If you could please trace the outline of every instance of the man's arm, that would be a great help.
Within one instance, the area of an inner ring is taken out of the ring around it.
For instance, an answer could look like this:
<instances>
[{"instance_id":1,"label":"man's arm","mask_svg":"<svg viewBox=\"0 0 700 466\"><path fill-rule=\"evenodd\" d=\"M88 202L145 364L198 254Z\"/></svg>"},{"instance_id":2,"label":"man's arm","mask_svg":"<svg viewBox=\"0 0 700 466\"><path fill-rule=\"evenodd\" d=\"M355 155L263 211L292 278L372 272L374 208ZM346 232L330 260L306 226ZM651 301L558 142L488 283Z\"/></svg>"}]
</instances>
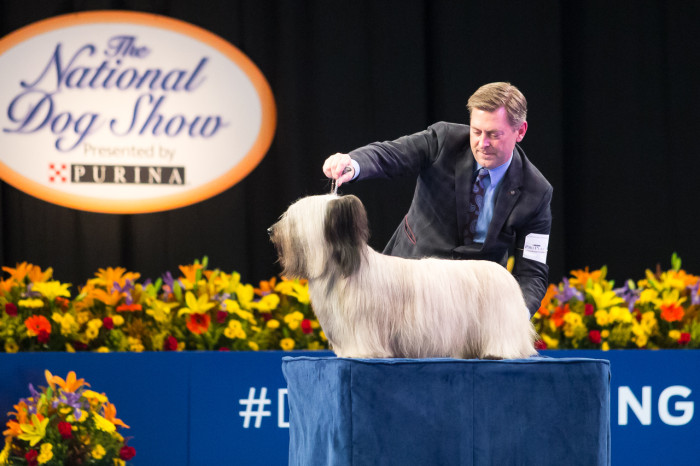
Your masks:
<instances>
[{"instance_id":1,"label":"man's arm","mask_svg":"<svg viewBox=\"0 0 700 466\"><path fill-rule=\"evenodd\" d=\"M550 186L531 221L517 233L516 239L515 260L513 274L518 281L522 290L531 317L539 308L548 286L548 267L546 263L546 254L532 254L537 242L537 234L549 236L551 229L551 212L550 207L552 195L552 189ZM533 258L523 257L529 251Z\"/></svg>"}]
</instances>

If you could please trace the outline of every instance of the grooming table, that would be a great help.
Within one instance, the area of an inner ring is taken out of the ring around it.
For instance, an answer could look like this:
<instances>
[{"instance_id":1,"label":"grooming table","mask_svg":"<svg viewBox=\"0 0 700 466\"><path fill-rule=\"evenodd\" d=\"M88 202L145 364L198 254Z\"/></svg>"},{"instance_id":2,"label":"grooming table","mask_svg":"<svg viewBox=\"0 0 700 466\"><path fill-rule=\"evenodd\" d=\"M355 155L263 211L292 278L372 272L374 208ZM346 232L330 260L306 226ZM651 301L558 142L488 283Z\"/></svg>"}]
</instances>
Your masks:
<instances>
[{"instance_id":1,"label":"grooming table","mask_svg":"<svg viewBox=\"0 0 700 466\"><path fill-rule=\"evenodd\" d=\"M572 358L567 359L533 358L520 360L390 359L360 359L301 357L284 357L282 367L288 386L288 402L290 410L290 439L289 466L334 465L559 465L568 464L609 465L611 456L609 403L610 399L610 368L607 360Z\"/></svg>"}]
</instances>

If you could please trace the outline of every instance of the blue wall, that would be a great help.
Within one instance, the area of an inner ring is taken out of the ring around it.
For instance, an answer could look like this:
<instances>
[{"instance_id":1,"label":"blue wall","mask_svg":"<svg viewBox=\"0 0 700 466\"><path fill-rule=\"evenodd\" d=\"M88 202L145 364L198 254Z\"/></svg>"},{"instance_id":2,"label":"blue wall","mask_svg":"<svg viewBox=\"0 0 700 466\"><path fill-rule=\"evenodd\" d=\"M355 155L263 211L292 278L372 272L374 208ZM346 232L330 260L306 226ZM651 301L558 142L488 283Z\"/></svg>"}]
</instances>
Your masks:
<instances>
[{"instance_id":1,"label":"blue wall","mask_svg":"<svg viewBox=\"0 0 700 466\"><path fill-rule=\"evenodd\" d=\"M0 413L7 413L18 400L29 395L27 384L45 385L44 368L63 377L71 370L91 384L93 390L105 393L117 408L119 417L132 427L122 433L134 438L128 443L136 448L137 454L132 463L136 465L208 465L215 464L282 465L287 463L288 419L285 382L281 372L281 357L292 355L332 355L324 352L187 352L183 353L34 353L0 354L0 373L3 377L0 392ZM700 392L700 351L543 351L542 355L554 357L585 357L611 360L611 392L612 465L627 465L691 464L700 457L700 421L694 409Z\"/></svg>"}]
</instances>

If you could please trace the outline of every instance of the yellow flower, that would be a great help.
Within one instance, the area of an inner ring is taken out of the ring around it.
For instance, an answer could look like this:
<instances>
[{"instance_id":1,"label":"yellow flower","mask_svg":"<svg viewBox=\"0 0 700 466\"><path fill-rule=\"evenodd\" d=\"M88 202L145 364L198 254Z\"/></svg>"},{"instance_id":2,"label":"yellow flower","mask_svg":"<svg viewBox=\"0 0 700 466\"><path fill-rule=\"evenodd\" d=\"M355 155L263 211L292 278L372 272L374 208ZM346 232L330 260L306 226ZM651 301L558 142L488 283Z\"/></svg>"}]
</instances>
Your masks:
<instances>
[{"instance_id":1,"label":"yellow flower","mask_svg":"<svg viewBox=\"0 0 700 466\"><path fill-rule=\"evenodd\" d=\"M299 303L308 304L310 300L309 295L308 283L307 280L296 280L292 281L288 280L284 280L275 287L275 291L279 293L296 298Z\"/></svg>"},{"instance_id":2,"label":"yellow flower","mask_svg":"<svg viewBox=\"0 0 700 466\"><path fill-rule=\"evenodd\" d=\"M258 302L250 304L252 308L260 310L262 312L269 312L277 308L279 304L280 300L279 296L275 294L270 294L263 296Z\"/></svg>"},{"instance_id":3,"label":"yellow flower","mask_svg":"<svg viewBox=\"0 0 700 466\"><path fill-rule=\"evenodd\" d=\"M596 319L597 324L602 327L608 325L611 321L608 312L604 310L598 310L600 311L596 311L594 315Z\"/></svg>"},{"instance_id":4,"label":"yellow flower","mask_svg":"<svg viewBox=\"0 0 700 466\"><path fill-rule=\"evenodd\" d=\"M97 460L101 459L105 456L106 452L105 448L100 444L99 444L95 446L91 452L91 456Z\"/></svg>"},{"instance_id":5,"label":"yellow flower","mask_svg":"<svg viewBox=\"0 0 700 466\"><path fill-rule=\"evenodd\" d=\"M9 340L6 340L4 348L6 353L17 353L19 349L19 347L16 342L12 339L7 339Z\"/></svg>"},{"instance_id":6,"label":"yellow flower","mask_svg":"<svg viewBox=\"0 0 700 466\"><path fill-rule=\"evenodd\" d=\"M248 344L251 350L256 351L260 350L259 349L259 345L256 342L250 341L249 340Z\"/></svg>"},{"instance_id":7,"label":"yellow flower","mask_svg":"<svg viewBox=\"0 0 700 466\"><path fill-rule=\"evenodd\" d=\"M118 327L124 324L124 318L120 315L114 315L113 317L112 315L112 320L115 327Z\"/></svg>"},{"instance_id":8,"label":"yellow flower","mask_svg":"<svg viewBox=\"0 0 700 466\"><path fill-rule=\"evenodd\" d=\"M669 338L676 341L679 339L680 339L681 333L679 330L670 330L668 334Z\"/></svg>"},{"instance_id":9,"label":"yellow flower","mask_svg":"<svg viewBox=\"0 0 700 466\"><path fill-rule=\"evenodd\" d=\"M38 463L41 464L47 463L49 461L53 458L53 454L52 450L53 446L49 443L43 443L40 449L40 453L37 458Z\"/></svg>"},{"instance_id":10,"label":"yellow flower","mask_svg":"<svg viewBox=\"0 0 700 466\"><path fill-rule=\"evenodd\" d=\"M600 284L596 283L590 288L586 289L586 293L594 299L596 305L596 309L606 309L610 307L624 303L624 299L620 298L613 290L604 290Z\"/></svg>"},{"instance_id":11,"label":"yellow flower","mask_svg":"<svg viewBox=\"0 0 700 466\"><path fill-rule=\"evenodd\" d=\"M611 322L615 322L628 323L632 322L633 318L627 307L613 306L609 311L609 317Z\"/></svg>"},{"instance_id":12,"label":"yellow flower","mask_svg":"<svg viewBox=\"0 0 700 466\"><path fill-rule=\"evenodd\" d=\"M110 351L108 347L102 346L96 350L96 352L101 353L109 353Z\"/></svg>"},{"instance_id":13,"label":"yellow flower","mask_svg":"<svg viewBox=\"0 0 700 466\"><path fill-rule=\"evenodd\" d=\"M168 303L155 299L151 299L153 300L148 300L148 305L149 307L146 311L147 314L153 317L156 321L160 323L164 323L168 321L170 317L172 309L178 306L178 303Z\"/></svg>"},{"instance_id":14,"label":"yellow flower","mask_svg":"<svg viewBox=\"0 0 700 466\"><path fill-rule=\"evenodd\" d=\"M185 300L187 306L180 309L178 313L178 317L184 314L203 314L205 313L217 304L209 301L209 295L205 293L198 298L197 299L193 293L188 291L186 294Z\"/></svg>"},{"instance_id":15,"label":"yellow flower","mask_svg":"<svg viewBox=\"0 0 700 466\"><path fill-rule=\"evenodd\" d=\"M604 338L608 338L610 334L610 331L606 329L601 331L601 337Z\"/></svg>"},{"instance_id":16,"label":"yellow flower","mask_svg":"<svg viewBox=\"0 0 700 466\"><path fill-rule=\"evenodd\" d=\"M48 417L40 419L36 414L31 414L31 423L27 424L20 424L20 429L24 432L17 437L20 439L29 441L30 445L34 446L46 436L46 427L49 421Z\"/></svg>"},{"instance_id":17,"label":"yellow flower","mask_svg":"<svg viewBox=\"0 0 700 466\"><path fill-rule=\"evenodd\" d=\"M607 341L602 343L601 348L602 351L608 351L610 348L609 344Z\"/></svg>"},{"instance_id":18,"label":"yellow flower","mask_svg":"<svg viewBox=\"0 0 700 466\"><path fill-rule=\"evenodd\" d=\"M135 352L142 352L146 349L145 348L142 342L139 338L132 337L128 337L127 339L129 350Z\"/></svg>"},{"instance_id":19,"label":"yellow flower","mask_svg":"<svg viewBox=\"0 0 700 466\"><path fill-rule=\"evenodd\" d=\"M322 340L323 341L327 341L327 338L324 332L322 330L319 334L319 335Z\"/></svg>"},{"instance_id":20,"label":"yellow flower","mask_svg":"<svg viewBox=\"0 0 700 466\"><path fill-rule=\"evenodd\" d=\"M311 350L318 350L322 348L320 342L315 341L308 343L308 349Z\"/></svg>"},{"instance_id":21,"label":"yellow flower","mask_svg":"<svg viewBox=\"0 0 700 466\"><path fill-rule=\"evenodd\" d=\"M40 293L44 296L49 300L52 301L59 296L63 297L70 298L70 293L68 289L71 285L67 283L63 284L57 281L49 281L47 282L35 283L32 287L32 291Z\"/></svg>"},{"instance_id":22,"label":"yellow flower","mask_svg":"<svg viewBox=\"0 0 700 466\"><path fill-rule=\"evenodd\" d=\"M95 424L97 428L105 432L111 433L116 430L116 426L111 422L98 414L93 412L92 414L95 421Z\"/></svg>"},{"instance_id":23,"label":"yellow flower","mask_svg":"<svg viewBox=\"0 0 700 466\"><path fill-rule=\"evenodd\" d=\"M103 323L101 319L96 318L89 321L88 322L88 327L94 329L98 330L102 327Z\"/></svg>"},{"instance_id":24,"label":"yellow flower","mask_svg":"<svg viewBox=\"0 0 700 466\"><path fill-rule=\"evenodd\" d=\"M228 325L226 329L224 330L224 334L227 338L234 339L236 338L245 339L247 336L245 332L242 328L241 322L236 320L231 320Z\"/></svg>"},{"instance_id":25,"label":"yellow flower","mask_svg":"<svg viewBox=\"0 0 700 466\"><path fill-rule=\"evenodd\" d=\"M236 295L240 304L243 308L249 308L253 299L255 295L253 286L249 284L239 284L236 289Z\"/></svg>"},{"instance_id":26,"label":"yellow flower","mask_svg":"<svg viewBox=\"0 0 700 466\"><path fill-rule=\"evenodd\" d=\"M278 320L274 319L270 319L266 324L267 327L274 330L275 329L279 328L280 324Z\"/></svg>"},{"instance_id":27,"label":"yellow flower","mask_svg":"<svg viewBox=\"0 0 700 466\"><path fill-rule=\"evenodd\" d=\"M658 292L655 290L650 288L646 288L641 291L638 301L639 305L650 303L656 300L658 296Z\"/></svg>"},{"instance_id":28,"label":"yellow flower","mask_svg":"<svg viewBox=\"0 0 700 466\"><path fill-rule=\"evenodd\" d=\"M545 334L540 335L547 346L548 349L554 349L558 348L559 344L559 340L551 337Z\"/></svg>"},{"instance_id":29,"label":"yellow flower","mask_svg":"<svg viewBox=\"0 0 700 466\"><path fill-rule=\"evenodd\" d=\"M571 338L573 337L577 328L583 326L582 319L580 315L574 312L568 312L564 317L564 332L566 337Z\"/></svg>"},{"instance_id":30,"label":"yellow flower","mask_svg":"<svg viewBox=\"0 0 700 466\"><path fill-rule=\"evenodd\" d=\"M100 330L90 327L85 330L85 336L86 336L88 340L94 340L99 335L99 331Z\"/></svg>"},{"instance_id":31,"label":"yellow flower","mask_svg":"<svg viewBox=\"0 0 700 466\"><path fill-rule=\"evenodd\" d=\"M18 302L18 306L26 308L35 309L41 308L44 306L44 302L42 299L34 298L30 298L32 299L27 299L19 300Z\"/></svg>"},{"instance_id":32,"label":"yellow flower","mask_svg":"<svg viewBox=\"0 0 700 466\"><path fill-rule=\"evenodd\" d=\"M289 351L293 349L295 345L295 341L293 339L289 338L285 338L280 341L280 347L285 351Z\"/></svg>"},{"instance_id":33,"label":"yellow flower","mask_svg":"<svg viewBox=\"0 0 700 466\"><path fill-rule=\"evenodd\" d=\"M85 390L82 395L92 404L97 405L105 403L109 401L106 395L98 393L92 390Z\"/></svg>"}]
</instances>

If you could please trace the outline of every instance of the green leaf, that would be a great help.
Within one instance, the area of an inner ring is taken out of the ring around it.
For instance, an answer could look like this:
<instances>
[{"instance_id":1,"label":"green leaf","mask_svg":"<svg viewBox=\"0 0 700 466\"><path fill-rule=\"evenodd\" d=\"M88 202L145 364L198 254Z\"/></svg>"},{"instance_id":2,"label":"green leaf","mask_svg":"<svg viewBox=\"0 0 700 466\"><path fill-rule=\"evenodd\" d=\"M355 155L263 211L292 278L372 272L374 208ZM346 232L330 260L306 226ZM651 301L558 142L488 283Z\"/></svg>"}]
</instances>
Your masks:
<instances>
[{"instance_id":1,"label":"green leaf","mask_svg":"<svg viewBox=\"0 0 700 466\"><path fill-rule=\"evenodd\" d=\"M677 272L681 269L681 264L682 262L680 258L677 254L678 253L674 252L671 259L672 269Z\"/></svg>"}]
</instances>

